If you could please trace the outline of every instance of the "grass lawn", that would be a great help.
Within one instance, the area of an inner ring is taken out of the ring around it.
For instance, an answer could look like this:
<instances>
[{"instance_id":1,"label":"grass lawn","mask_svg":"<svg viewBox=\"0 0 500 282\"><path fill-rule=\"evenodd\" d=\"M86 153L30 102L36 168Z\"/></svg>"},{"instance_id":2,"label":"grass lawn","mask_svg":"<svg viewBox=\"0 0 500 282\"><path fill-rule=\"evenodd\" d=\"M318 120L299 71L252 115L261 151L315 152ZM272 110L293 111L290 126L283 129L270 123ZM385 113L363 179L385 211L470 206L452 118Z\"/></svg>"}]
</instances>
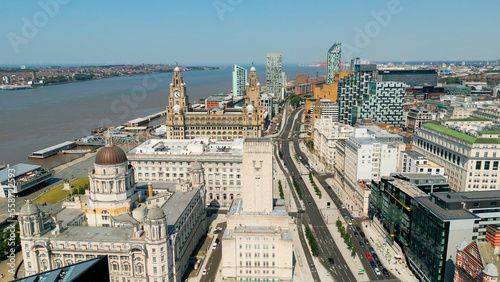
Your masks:
<instances>
[{"instance_id":1,"label":"grass lawn","mask_svg":"<svg viewBox=\"0 0 500 282\"><path fill-rule=\"evenodd\" d=\"M60 185L45 193L41 196L34 200L33 203L43 203L54 204L65 198L69 195L70 191L64 191L62 190L64 186L65 185ZM78 188L79 186L83 186L90 183L88 178L79 178L69 182L73 188Z\"/></svg>"}]
</instances>

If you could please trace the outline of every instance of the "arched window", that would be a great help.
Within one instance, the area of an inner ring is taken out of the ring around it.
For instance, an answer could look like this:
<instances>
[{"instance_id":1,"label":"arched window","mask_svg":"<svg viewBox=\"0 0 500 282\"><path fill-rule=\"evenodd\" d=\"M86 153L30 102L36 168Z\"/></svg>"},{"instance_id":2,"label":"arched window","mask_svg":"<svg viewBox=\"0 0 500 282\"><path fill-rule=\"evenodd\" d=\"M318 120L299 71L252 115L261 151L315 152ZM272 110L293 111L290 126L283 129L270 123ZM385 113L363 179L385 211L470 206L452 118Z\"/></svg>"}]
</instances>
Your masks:
<instances>
[{"instance_id":1,"label":"arched window","mask_svg":"<svg viewBox=\"0 0 500 282\"><path fill-rule=\"evenodd\" d=\"M232 194L230 194L230 200L233 200L234 199L234 195Z\"/></svg>"},{"instance_id":2,"label":"arched window","mask_svg":"<svg viewBox=\"0 0 500 282\"><path fill-rule=\"evenodd\" d=\"M123 266L123 271L127 272L130 271L130 267L129 263L124 263Z\"/></svg>"},{"instance_id":3,"label":"arched window","mask_svg":"<svg viewBox=\"0 0 500 282\"><path fill-rule=\"evenodd\" d=\"M136 273L138 274L142 274L143 272L143 265L141 264L137 264L136 267Z\"/></svg>"},{"instance_id":4,"label":"arched window","mask_svg":"<svg viewBox=\"0 0 500 282\"><path fill-rule=\"evenodd\" d=\"M211 193L209 193L209 199L212 200L213 198L213 194Z\"/></svg>"}]
</instances>

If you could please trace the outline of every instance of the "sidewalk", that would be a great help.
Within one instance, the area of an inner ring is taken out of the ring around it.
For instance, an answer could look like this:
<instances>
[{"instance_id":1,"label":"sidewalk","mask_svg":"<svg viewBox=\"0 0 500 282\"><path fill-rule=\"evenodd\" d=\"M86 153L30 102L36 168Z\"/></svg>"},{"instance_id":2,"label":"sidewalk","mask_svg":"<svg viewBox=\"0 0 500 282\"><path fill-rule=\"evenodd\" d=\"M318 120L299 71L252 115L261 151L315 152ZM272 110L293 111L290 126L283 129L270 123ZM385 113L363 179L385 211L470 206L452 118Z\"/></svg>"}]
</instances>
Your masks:
<instances>
[{"instance_id":1,"label":"sidewalk","mask_svg":"<svg viewBox=\"0 0 500 282\"><path fill-rule=\"evenodd\" d=\"M392 246L383 241L388 235L379 223L375 218L371 223L364 223L362 229L365 233L367 238L369 238L371 246L374 248L385 268L391 272L394 276L402 281L419 281L413 274L404 261L404 257L403 253L397 244L395 242ZM395 259L395 255L401 256L403 259Z\"/></svg>"}]
</instances>

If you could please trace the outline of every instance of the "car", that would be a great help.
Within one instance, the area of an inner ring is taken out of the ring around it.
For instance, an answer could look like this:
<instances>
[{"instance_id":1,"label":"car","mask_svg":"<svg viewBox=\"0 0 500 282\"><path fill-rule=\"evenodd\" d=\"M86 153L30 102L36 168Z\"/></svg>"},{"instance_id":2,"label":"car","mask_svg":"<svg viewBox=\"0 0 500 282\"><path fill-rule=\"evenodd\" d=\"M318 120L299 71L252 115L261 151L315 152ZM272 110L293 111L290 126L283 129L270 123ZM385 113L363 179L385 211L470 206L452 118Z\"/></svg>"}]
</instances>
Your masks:
<instances>
[{"instance_id":1,"label":"car","mask_svg":"<svg viewBox=\"0 0 500 282\"><path fill-rule=\"evenodd\" d=\"M351 214L350 218L353 222L354 219L353 216Z\"/></svg>"},{"instance_id":2,"label":"car","mask_svg":"<svg viewBox=\"0 0 500 282\"><path fill-rule=\"evenodd\" d=\"M213 246L212 250L213 249L214 251L217 247L218 243L214 243Z\"/></svg>"},{"instance_id":3,"label":"car","mask_svg":"<svg viewBox=\"0 0 500 282\"><path fill-rule=\"evenodd\" d=\"M390 276L388 270L384 268L383 267L382 272L384 276L385 277L389 277Z\"/></svg>"},{"instance_id":4,"label":"car","mask_svg":"<svg viewBox=\"0 0 500 282\"><path fill-rule=\"evenodd\" d=\"M374 261L372 260L371 259L370 264L372 268L376 268L377 267Z\"/></svg>"},{"instance_id":5,"label":"car","mask_svg":"<svg viewBox=\"0 0 500 282\"><path fill-rule=\"evenodd\" d=\"M361 237L365 238L365 233L364 232L360 232Z\"/></svg>"},{"instance_id":6,"label":"car","mask_svg":"<svg viewBox=\"0 0 500 282\"><path fill-rule=\"evenodd\" d=\"M364 239L365 244L368 245L369 245L369 240L368 239Z\"/></svg>"},{"instance_id":7,"label":"car","mask_svg":"<svg viewBox=\"0 0 500 282\"><path fill-rule=\"evenodd\" d=\"M372 258L370 253L369 252L365 252L367 253L365 254L367 259L371 260L370 259Z\"/></svg>"},{"instance_id":8,"label":"car","mask_svg":"<svg viewBox=\"0 0 500 282\"><path fill-rule=\"evenodd\" d=\"M347 218L348 217L346 213L344 213L344 218Z\"/></svg>"},{"instance_id":9,"label":"car","mask_svg":"<svg viewBox=\"0 0 500 282\"><path fill-rule=\"evenodd\" d=\"M378 276L381 275L381 273L379 269L378 268L374 268L374 270L377 276L378 274Z\"/></svg>"},{"instance_id":10,"label":"car","mask_svg":"<svg viewBox=\"0 0 500 282\"><path fill-rule=\"evenodd\" d=\"M370 247L369 249L372 254L376 253L374 252L376 251L372 248L374 247Z\"/></svg>"},{"instance_id":11,"label":"car","mask_svg":"<svg viewBox=\"0 0 500 282\"><path fill-rule=\"evenodd\" d=\"M351 227L352 223L351 220L348 220L348 223Z\"/></svg>"},{"instance_id":12,"label":"car","mask_svg":"<svg viewBox=\"0 0 500 282\"><path fill-rule=\"evenodd\" d=\"M328 260L330 264L334 264L334 259L330 257L329 259L328 257Z\"/></svg>"},{"instance_id":13,"label":"car","mask_svg":"<svg viewBox=\"0 0 500 282\"><path fill-rule=\"evenodd\" d=\"M377 266L381 268L383 267L381 262L378 260L377 262Z\"/></svg>"},{"instance_id":14,"label":"car","mask_svg":"<svg viewBox=\"0 0 500 282\"><path fill-rule=\"evenodd\" d=\"M206 275L207 273L207 269L204 269L202 273L202 275Z\"/></svg>"},{"instance_id":15,"label":"car","mask_svg":"<svg viewBox=\"0 0 500 282\"><path fill-rule=\"evenodd\" d=\"M380 260L379 259L376 253L373 253L372 257L376 260Z\"/></svg>"},{"instance_id":16,"label":"car","mask_svg":"<svg viewBox=\"0 0 500 282\"><path fill-rule=\"evenodd\" d=\"M361 247L365 247L365 244L361 241L359 242L360 246Z\"/></svg>"},{"instance_id":17,"label":"car","mask_svg":"<svg viewBox=\"0 0 500 282\"><path fill-rule=\"evenodd\" d=\"M298 213L304 213L304 210L298 210Z\"/></svg>"},{"instance_id":18,"label":"car","mask_svg":"<svg viewBox=\"0 0 500 282\"><path fill-rule=\"evenodd\" d=\"M343 209L346 207L342 204L341 207ZM345 215L346 215L346 214L345 213Z\"/></svg>"},{"instance_id":19,"label":"car","mask_svg":"<svg viewBox=\"0 0 500 282\"><path fill-rule=\"evenodd\" d=\"M360 235L359 234L357 231L355 231L353 232L356 237Z\"/></svg>"},{"instance_id":20,"label":"car","mask_svg":"<svg viewBox=\"0 0 500 282\"><path fill-rule=\"evenodd\" d=\"M331 189L331 186L327 186L328 189Z\"/></svg>"}]
</instances>

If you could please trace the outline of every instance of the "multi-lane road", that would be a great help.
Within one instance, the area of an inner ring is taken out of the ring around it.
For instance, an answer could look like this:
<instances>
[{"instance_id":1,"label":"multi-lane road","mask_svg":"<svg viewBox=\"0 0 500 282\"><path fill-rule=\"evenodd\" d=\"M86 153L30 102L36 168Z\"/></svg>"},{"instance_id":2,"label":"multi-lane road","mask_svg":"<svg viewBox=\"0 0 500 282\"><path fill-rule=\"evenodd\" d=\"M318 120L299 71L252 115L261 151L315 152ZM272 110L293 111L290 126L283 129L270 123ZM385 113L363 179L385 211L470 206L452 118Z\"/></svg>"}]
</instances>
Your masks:
<instances>
[{"instance_id":1,"label":"multi-lane road","mask_svg":"<svg viewBox=\"0 0 500 282\"><path fill-rule=\"evenodd\" d=\"M361 218L354 218L352 221L352 226L346 229L351 238L351 241L356 249L359 257L365 270L365 273L371 281L374 280L388 280L399 281L392 276L386 277L382 275L377 275L370 263L371 260L376 261L372 259L368 260L365 254L370 251L371 244L374 241L360 235L362 230L363 230ZM326 182L323 177L313 170L313 175L323 187L332 201L336 205L340 212L341 216L346 215L351 218L349 210L345 208L340 200ZM296 153L305 160L308 160L307 156L303 155L301 152L299 144L302 141L297 138L293 138L294 148ZM323 226L318 226L320 240L327 240L332 236L321 236L323 231L328 232L328 235L330 235L328 229L323 229ZM312 217L318 217L317 219L322 222L324 220L319 212L318 213L312 212L309 209L308 214ZM293 128L295 133L300 131L300 124L295 123ZM315 207L314 211L318 210L317 209L316 205L311 197L306 201ZM327 266L328 261L322 260L323 264ZM300 114L296 111L299 115L298 120L300 120ZM310 196L307 189L306 189L308 196ZM369 243L365 243L367 239ZM314 224L313 227L317 228Z\"/></svg>"},{"instance_id":2,"label":"multi-lane road","mask_svg":"<svg viewBox=\"0 0 500 282\"><path fill-rule=\"evenodd\" d=\"M319 246L319 260L326 268L335 281L358 281L348 267L346 262L341 254L332 237L317 206L304 183L303 182L299 171L292 160L293 156L290 152L290 146L289 142L292 138L296 138L292 131L298 131L297 128L296 116L300 118L300 112L296 110L288 118L283 132L280 138L280 145L283 159L290 176L296 179L302 192L303 205L305 208L305 213L298 213L298 217L297 224L302 246L306 254L306 259L312 274L315 281L320 281L320 279L307 245L308 244L303 235L302 228L302 224L310 226L315 236ZM302 205L294 190L292 193L297 204L298 209L302 209ZM295 189L290 180L290 177L287 177L288 184L291 190ZM333 265L328 260L330 257L334 259Z\"/></svg>"}]
</instances>

